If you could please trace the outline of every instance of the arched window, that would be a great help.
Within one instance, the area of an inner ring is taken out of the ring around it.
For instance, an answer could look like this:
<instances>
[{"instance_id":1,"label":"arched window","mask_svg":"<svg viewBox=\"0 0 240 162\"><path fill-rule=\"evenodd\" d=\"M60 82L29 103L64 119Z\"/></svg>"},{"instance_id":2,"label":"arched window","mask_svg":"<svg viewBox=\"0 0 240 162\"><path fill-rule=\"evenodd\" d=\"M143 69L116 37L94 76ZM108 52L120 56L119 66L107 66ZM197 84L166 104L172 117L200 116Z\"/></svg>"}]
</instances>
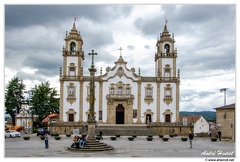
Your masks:
<instances>
[{"instance_id":1,"label":"arched window","mask_svg":"<svg viewBox=\"0 0 240 162\"><path fill-rule=\"evenodd\" d=\"M76 50L76 46L75 42L71 42L70 45L70 51L75 51Z\"/></svg>"},{"instance_id":2,"label":"arched window","mask_svg":"<svg viewBox=\"0 0 240 162\"><path fill-rule=\"evenodd\" d=\"M166 53L169 53L170 52L170 48L169 44L165 44L164 49Z\"/></svg>"}]
</instances>

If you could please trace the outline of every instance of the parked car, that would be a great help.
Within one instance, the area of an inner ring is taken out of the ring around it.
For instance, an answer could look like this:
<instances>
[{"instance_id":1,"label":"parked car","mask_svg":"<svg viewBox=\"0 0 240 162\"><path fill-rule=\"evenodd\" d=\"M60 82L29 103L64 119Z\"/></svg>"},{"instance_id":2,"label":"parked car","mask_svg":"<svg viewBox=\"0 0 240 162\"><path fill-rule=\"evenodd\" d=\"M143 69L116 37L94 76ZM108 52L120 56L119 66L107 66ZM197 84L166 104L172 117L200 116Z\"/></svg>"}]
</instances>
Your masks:
<instances>
[{"instance_id":1,"label":"parked car","mask_svg":"<svg viewBox=\"0 0 240 162\"><path fill-rule=\"evenodd\" d=\"M5 133L5 138L9 138L10 137L11 138L20 137L20 133L18 131L14 130L7 130Z\"/></svg>"},{"instance_id":2,"label":"parked car","mask_svg":"<svg viewBox=\"0 0 240 162\"><path fill-rule=\"evenodd\" d=\"M38 128L37 135L37 136L42 135L46 134L45 133L45 132L44 128Z\"/></svg>"}]
</instances>

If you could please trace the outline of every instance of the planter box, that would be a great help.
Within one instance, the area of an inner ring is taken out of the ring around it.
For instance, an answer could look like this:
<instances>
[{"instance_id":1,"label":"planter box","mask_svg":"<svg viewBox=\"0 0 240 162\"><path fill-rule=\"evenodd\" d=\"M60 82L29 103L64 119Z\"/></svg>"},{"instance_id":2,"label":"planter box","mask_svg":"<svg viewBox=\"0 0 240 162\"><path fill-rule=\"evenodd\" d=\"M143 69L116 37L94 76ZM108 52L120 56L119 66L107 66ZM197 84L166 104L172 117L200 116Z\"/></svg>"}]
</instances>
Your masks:
<instances>
[{"instance_id":1,"label":"planter box","mask_svg":"<svg viewBox=\"0 0 240 162\"><path fill-rule=\"evenodd\" d=\"M162 137L163 141L168 141L169 139L170 138L163 137L163 139Z\"/></svg>"},{"instance_id":2,"label":"planter box","mask_svg":"<svg viewBox=\"0 0 240 162\"><path fill-rule=\"evenodd\" d=\"M116 140L117 137L110 137L111 140Z\"/></svg>"},{"instance_id":3,"label":"planter box","mask_svg":"<svg viewBox=\"0 0 240 162\"><path fill-rule=\"evenodd\" d=\"M212 143L213 142L216 142L218 138L211 138Z\"/></svg>"},{"instance_id":4,"label":"planter box","mask_svg":"<svg viewBox=\"0 0 240 162\"><path fill-rule=\"evenodd\" d=\"M146 138L148 141L152 141L154 139L152 137L148 137Z\"/></svg>"},{"instance_id":5,"label":"planter box","mask_svg":"<svg viewBox=\"0 0 240 162\"><path fill-rule=\"evenodd\" d=\"M148 137L153 137L153 135L148 135Z\"/></svg>"},{"instance_id":6,"label":"planter box","mask_svg":"<svg viewBox=\"0 0 240 162\"><path fill-rule=\"evenodd\" d=\"M128 137L129 141L133 141L134 139L134 137Z\"/></svg>"},{"instance_id":7,"label":"planter box","mask_svg":"<svg viewBox=\"0 0 240 162\"><path fill-rule=\"evenodd\" d=\"M23 137L24 140L29 140L31 138L29 137Z\"/></svg>"},{"instance_id":8,"label":"planter box","mask_svg":"<svg viewBox=\"0 0 240 162\"><path fill-rule=\"evenodd\" d=\"M181 140L183 141L187 141L188 139L189 138L182 137Z\"/></svg>"},{"instance_id":9,"label":"planter box","mask_svg":"<svg viewBox=\"0 0 240 162\"><path fill-rule=\"evenodd\" d=\"M162 134L160 134L159 137L162 138L165 136Z\"/></svg>"},{"instance_id":10,"label":"planter box","mask_svg":"<svg viewBox=\"0 0 240 162\"><path fill-rule=\"evenodd\" d=\"M66 134L66 137L71 137L71 134Z\"/></svg>"},{"instance_id":11,"label":"planter box","mask_svg":"<svg viewBox=\"0 0 240 162\"><path fill-rule=\"evenodd\" d=\"M173 134L169 135L169 136L173 138L175 136Z\"/></svg>"},{"instance_id":12,"label":"planter box","mask_svg":"<svg viewBox=\"0 0 240 162\"><path fill-rule=\"evenodd\" d=\"M121 135L117 135L115 136L119 138L120 136Z\"/></svg>"},{"instance_id":13,"label":"planter box","mask_svg":"<svg viewBox=\"0 0 240 162\"><path fill-rule=\"evenodd\" d=\"M55 136L56 141L57 140L60 140L62 138L58 136Z\"/></svg>"},{"instance_id":14,"label":"planter box","mask_svg":"<svg viewBox=\"0 0 240 162\"><path fill-rule=\"evenodd\" d=\"M136 138L138 136L136 135L132 135L133 138Z\"/></svg>"}]
</instances>

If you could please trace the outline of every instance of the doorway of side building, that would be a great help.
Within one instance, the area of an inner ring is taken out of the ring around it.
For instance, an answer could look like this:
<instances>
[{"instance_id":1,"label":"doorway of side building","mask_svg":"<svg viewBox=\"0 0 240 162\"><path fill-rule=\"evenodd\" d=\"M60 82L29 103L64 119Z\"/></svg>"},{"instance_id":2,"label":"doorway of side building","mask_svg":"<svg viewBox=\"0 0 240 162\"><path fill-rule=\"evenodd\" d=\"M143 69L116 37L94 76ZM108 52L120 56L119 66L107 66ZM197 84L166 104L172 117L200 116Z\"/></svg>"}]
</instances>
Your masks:
<instances>
[{"instance_id":1,"label":"doorway of side building","mask_svg":"<svg viewBox=\"0 0 240 162\"><path fill-rule=\"evenodd\" d=\"M118 104L117 108L116 109L116 124L124 124L124 108L122 104Z\"/></svg>"}]
</instances>

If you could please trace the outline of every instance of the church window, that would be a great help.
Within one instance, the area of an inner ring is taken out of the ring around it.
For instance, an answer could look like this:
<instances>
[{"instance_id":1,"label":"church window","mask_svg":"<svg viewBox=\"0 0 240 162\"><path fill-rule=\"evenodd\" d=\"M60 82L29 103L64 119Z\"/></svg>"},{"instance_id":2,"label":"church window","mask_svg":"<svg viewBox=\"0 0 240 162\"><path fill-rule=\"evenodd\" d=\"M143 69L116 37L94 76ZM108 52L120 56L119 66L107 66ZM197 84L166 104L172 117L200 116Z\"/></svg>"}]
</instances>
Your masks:
<instances>
[{"instance_id":1,"label":"church window","mask_svg":"<svg viewBox=\"0 0 240 162\"><path fill-rule=\"evenodd\" d=\"M165 117L165 122L170 122L170 114L166 114Z\"/></svg>"},{"instance_id":2,"label":"church window","mask_svg":"<svg viewBox=\"0 0 240 162\"><path fill-rule=\"evenodd\" d=\"M74 88L69 88L69 97L74 97L75 96L75 92Z\"/></svg>"},{"instance_id":3,"label":"church window","mask_svg":"<svg viewBox=\"0 0 240 162\"><path fill-rule=\"evenodd\" d=\"M164 77L171 77L171 69L169 64L166 64L164 70L165 74L164 72ZM166 78L164 79L169 79L167 78Z\"/></svg>"},{"instance_id":4,"label":"church window","mask_svg":"<svg viewBox=\"0 0 240 162\"><path fill-rule=\"evenodd\" d=\"M166 88L166 96L171 96L171 89L170 88Z\"/></svg>"},{"instance_id":5,"label":"church window","mask_svg":"<svg viewBox=\"0 0 240 162\"><path fill-rule=\"evenodd\" d=\"M130 88L126 88L126 94L130 94Z\"/></svg>"},{"instance_id":6,"label":"church window","mask_svg":"<svg viewBox=\"0 0 240 162\"><path fill-rule=\"evenodd\" d=\"M76 67L74 63L70 63L70 64L68 67L69 72L68 70L69 77L70 75L72 79L73 78L76 76Z\"/></svg>"},{"instance_id":7,"label":"church window","mask_svg":"<svg viewBox=\"0 0 240 162\"><path fill-rule=\"evenodd\" d=\"M147 88L146 91L146 96L152 96L151 89L152 88Z\"/></svg>"},{"instance_id":8,"label":"church window","mask_svg":"<svg viewBox=\"0 0 240 162\"><path fill-rule=\"evenodd\" d=\"M110 88L110 94L114 94L114 88Z\"/></svg>"},{"instance_id":9,"label":"church window","mask_svg":"<svg viewBox=\"0 0 240 162\"><path fill-rule=\"evenodd\" d=\"M118 94L120 94L121 96L123 89L122 87L118 87Z\"/></svg>"},{"instance_id":10,"label":"church window","mask_svg":"<svg viewBox=\"0 0 240 162\"><path fill-rule=\"evenodd\" d=\"M74 122L74 114L69 114L69 122Z\"/></svg>"},{"instance_id":11,"label":"church window","mask_svg":"<svg viewBox=\"0 0 240 162\"><path fill-rule=\"evenodd\" d=\"M165 53L169 53L170 52L170 48L169 44L165 44L164 48L165 52Z\"/></svg>"},{"instance_id":12,"label":"church window","mask_svg":"<svg viewBox=\"0 0 240 162\"><path fill-rule=\"evenodd\" d=\"M151 84L147 84L145 87L145 96L144 100L148 105L152 103L153 101L153 95L152 97L153 91L153 86Z\"/></svg>"},{"instance_id":13,"label":"church window","mask_svg":"<svg viewBox=\"0 0 240 162\"><path fill-rule=\"evenodd\" d=\"M69 83L69 85L67 87L67 93L68 91L67 97L67 101L71 103L71 104L76 101L76 93L75 95L76 91L75 93L76 89L76 85L75 87L74 83Z\"/></svg>"},{"instance_id":14,"label":"church window","mask_svg":"<svg viewBox=\"0 0 240 162\"><path fill-rule=\"evenodd\" d=\"M172 101L173 100L172 97L172 89L171 84L166 84L166 87L164 87L164 102L169 105Z\"/></svg>"},{"instance_id":15,"label":"church window","mask_svg":"<svg viewBox=\"0 0 240 162\"><path fill-rule=\"evenodd\" d=\"M75 68L74 67L70 67L70 71L75 71Z\"/></svg>"},{"instance_id":16,"label":"church window","mask_svg":"<svg viewBox=\"0 0 240 162\"><path fill-rule=\"evenodd\" d=\"M76 46L75 42L71 42L70 45L70 51L76 51Z\"/></svg>"}]
</instances>

